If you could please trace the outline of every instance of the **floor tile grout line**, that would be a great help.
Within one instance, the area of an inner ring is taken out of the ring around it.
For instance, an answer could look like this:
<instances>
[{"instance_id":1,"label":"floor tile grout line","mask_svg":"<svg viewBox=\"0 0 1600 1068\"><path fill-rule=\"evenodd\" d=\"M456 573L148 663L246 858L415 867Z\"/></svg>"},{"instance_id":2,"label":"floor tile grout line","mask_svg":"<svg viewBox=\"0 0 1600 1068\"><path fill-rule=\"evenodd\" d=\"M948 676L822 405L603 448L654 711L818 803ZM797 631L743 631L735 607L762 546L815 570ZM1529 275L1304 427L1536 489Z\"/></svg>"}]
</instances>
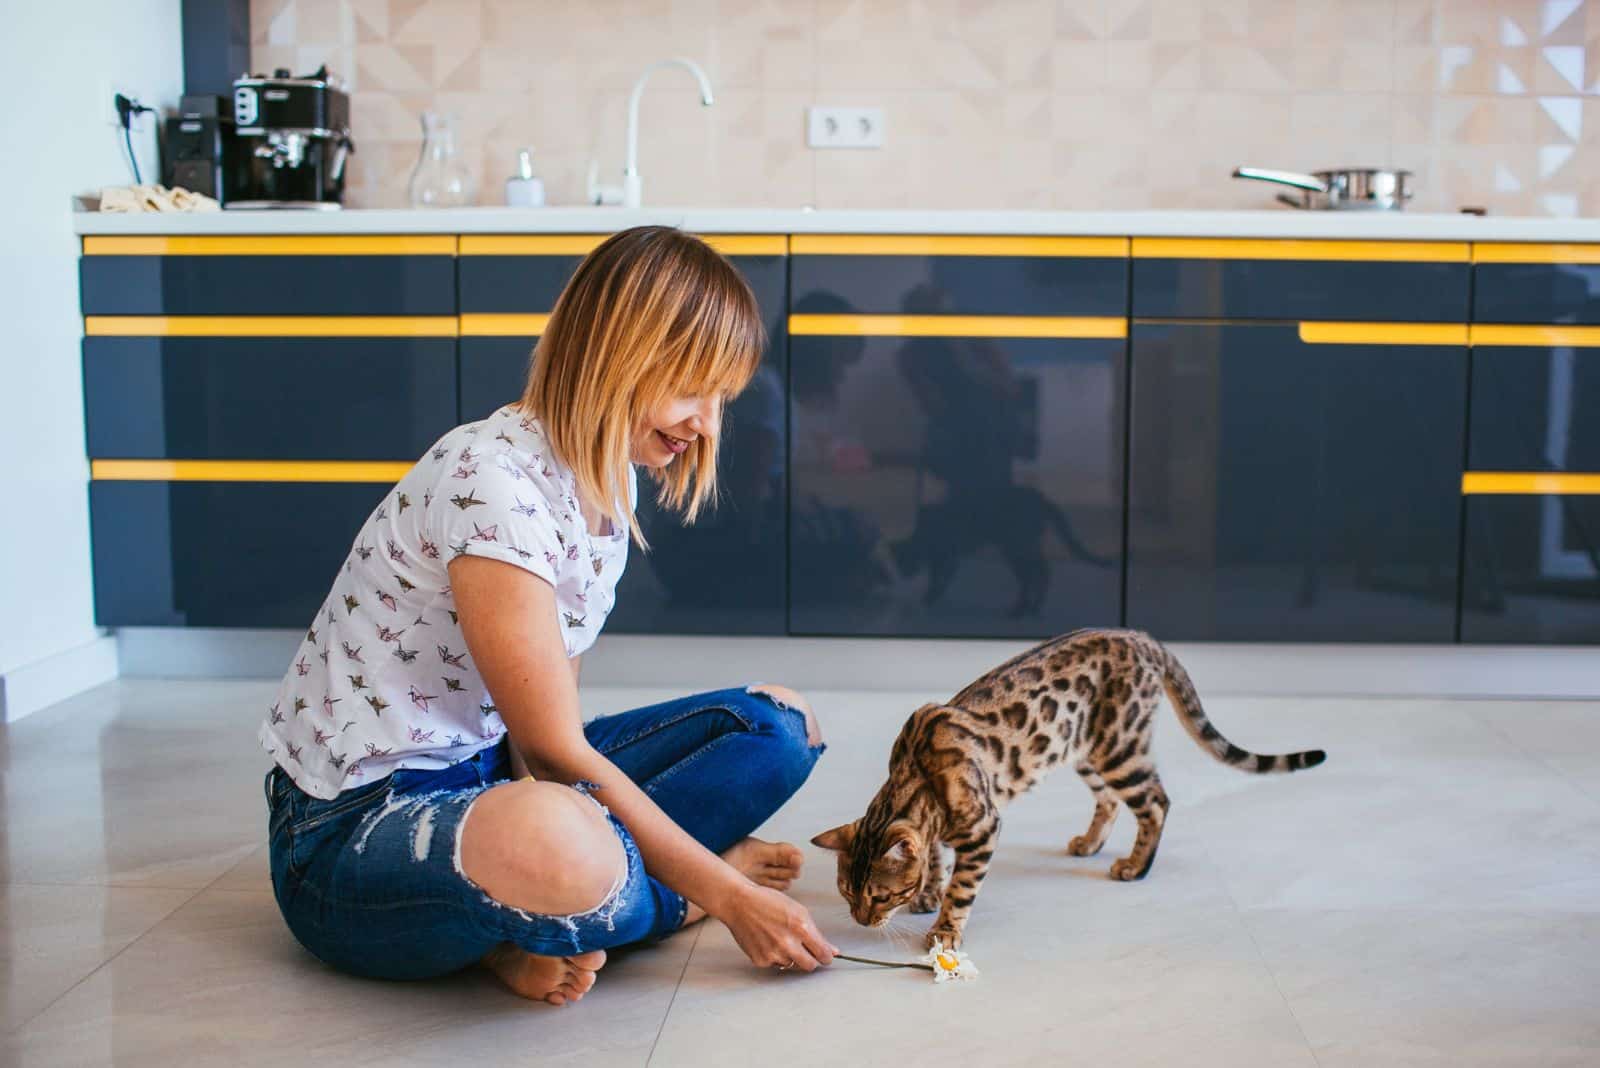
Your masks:
<instances>
[{"instance_id":1,"label":"floor tile grout line","mask_svg":"<svg viewBox=\"0 0 1600 1068\"><path fill-rule=\"evenodd\" d=\"M1267 960L1239 903L1218 872L1224 893L1234 912L1235 916L1250 942L1251 946L1291 1019L1295 1024L1314 1063L1320 1067L1322 1063L1309 1037L1292 1004L1283 990L1275 971Z\"/></svg>"},{"instance_id":2,"label":"floor tile grout line","mask_svg":"<svg viewBox=\"0 0 1600 1068\"><path fill-rule=\"evenodd\" d=\"M20 1034L30 1025L112 963L178 912L192 902L212 884L194 890L183 900L111 955L97 965L60 994L18 1024L13 1030L13 1034ZM223 877L219 875L212 883Z\"/></svg>"},{"instance_id":3,"label":"floor tile grout line","mask_svg":"<svg viewBox=\"0 0 1600 1068\"><path fill-rule=\"evenodd\" d=\"M1467 715L1490 733L1495 736L1517 753L1542 768L1591 806L1600 807L1600 799L1591 796L1585 788L1579 785L1575 778L1558 766L1552 763L1545 757L1524 747L1515 735L1502 729L1495 723L1478 714L1476 710L1468 709Z\"/></svg>"},{"instance_id":4,"label":"floor tile grout line","mask_svg":"<svg viewBox=\"0 0 1600 1068\"><path fill-rule=\"evenodd\" d=\"M699 924L697 929L665 1011L656 1036L647 1055L644 1068L649 1068L669 1018L688 968L693 958L706 923L711 922L709 916Z\"/></svg>"},{"instance_id":5,"label":"floor tile grout line","mask_svg":"<svg viewBox=\"0 0 1600 1068\"><path fill-rule=\"evenodd\" d=\"M117 959L183 908L192 903L202 894L209 890L247 860L246 856L223 870L205 884L189 893L187 897L86 974L64 991L18 1025L15 1030L18 1034L25 1028ZM134 889L122 887L109 887L109 889ZM63 884L45 884L50 885L67 885Z\"/></svg>"}]
</instances>

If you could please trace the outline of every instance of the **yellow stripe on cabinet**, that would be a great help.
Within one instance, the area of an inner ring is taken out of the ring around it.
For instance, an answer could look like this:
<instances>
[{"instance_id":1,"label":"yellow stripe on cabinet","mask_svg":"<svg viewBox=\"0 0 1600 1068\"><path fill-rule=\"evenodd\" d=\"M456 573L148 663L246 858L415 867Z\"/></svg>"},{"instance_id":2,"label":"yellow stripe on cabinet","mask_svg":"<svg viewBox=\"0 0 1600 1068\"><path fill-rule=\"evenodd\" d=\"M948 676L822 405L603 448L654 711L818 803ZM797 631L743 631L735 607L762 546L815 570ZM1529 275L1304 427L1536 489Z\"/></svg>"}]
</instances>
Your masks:
<instances>
[{"instance_id":1,"label":"yellow stripe on cabinet","mask_svg":"<svg viewBox=\"0 0 1600 1068\"><path fill-rule=\"evenodd\" d=\"M1125 237L1089 237L883 234L878 235L830 234L794 234L789 239L790 254L932 256L946 255L1044 257L1124 258L1128 256L1129 239Z\"/></svg>"},{"instance_id":2,"label":"yellow stripe on cabinet","mask_svg":"<svg viewBox=\"0 0 1600 1068\"><path fill-rule=\"evenodd\" d=\"M1462 493L1469 495L1600 495L1600 474L1584 473L1522 472L1494 472L1481 471L1464 473L1462 481Z\"/></svg>"},{"instance_id":3,"label":"yellow stripe on cabinet","mask_svg":"<svg viewBox=\"0 0 1600 1068\"><path fill-rule=\"evenodd\" d=\"M1473 324L1470 328L1471 343L1476 346L1558 347L1600 347L1600 326L1527 325Z\"/></svg>"},{"instance_id":4,"label":"yellow stripe on cabinet","mask_svg":"<svg viewBox=\"0 0 1600 1068\"><path fill-rule=\"evenodd\" d=\"M1162 238L1134 237L1131 253L1134 258L1282 260L1322 261L1470 262L1470 248L1467 243L1438 242L1269 239Z\"/></svg>"},{"instance_id":5,"label":"yellow stripe on cabinet","mask_svg":"<svg viewBox=\"0 0 1600 1068\"><path fill-rule=\"evenodd\" d=\"M876 336L952 336L1010 338L1125 338L1127 333L1127 321L1120 317L1066 317L923 315L819 315L796 314L788 316L790 335Z\"/></svg>"},{"instance_id":6,"label":"yellow stripe on cabinet","mask_svg":"<svg viewBox=\"0 0 1600 1068\"><path fill-rule=\"evenodd\" d=\"M190 236L164 236L84 236L82 249L83 255L124 256L173 255L178 256L232 255L247 256L300 255L455 255L457 239L454 235Z\"/></svg>"},{"instance_id":7,"label":"yellow stripe on cabinet","mask_svg":"<svg viewBox=\"0 0 1600 1068\"><path fill-rule=\"evenodd\" d=\"M610 237L610 234L561 234L557 235L478 234L460 236L459 254L463 256L491 255L502 256L584 256ZM782 256L786 254L788 242L784 235L758 234L698 235L722 255L757 255Z\"/></svg>"},{"instance_id":8,"label":"yellow stripe on cabinet","mask_svg":"<svg viewBox=\"0 0 1600 1068\"><path fill-rule=\"evenodd\" d=\"M1415 323L1340 321L1304 321L1299 324L1299 339L1306 344L1437 345L1468 345L1469 329L1466 324L1444 323Z\"/></svg>"},{"instance_id":9,"label":"yellow stripe on cabinet","mask_svg":"<svg viewBox=\"0 0 1600 1068\"><path fill-rule=\"evenodd\" d=\"M456 316L134 316L91 315L83 317L86 336L259 337L404 336L411 337L455 337L459 323Z\"/></svg>"},{"instance_id":10,"label":"yellow stripe on cabinet","mask_svg":"<svg viewBox=\"0 0 1600 1068\"><path fill-rule=\"evenodd\" d=\"M531 314L466 313L459 315L459 332L461 336L539 336L544 332L550 317L549 313Z\"/></svg>"},{"instance_id":11,"label":"yellow stripe on cabinet","mask_svg":"<svg viewBox=\"0 0 1600 1068\"><path fill-rule=\"evenodd\" d=\"M1600 264L1600 244L1548 243L1473 243L1473 261L1477 263L1495 263Z\"/></svg>"},{"instance_id":12,"label":"yellow stripe on cabinet","mask_svg":"<svg viewBox=\"0 0 1600 1068\"><path fill-rule=\"evenodd\" d=\"M263 482L395 483L415 465L413 461L242 461L220 460L92 460L91 477L96 480Z\"/></svg>"}]
</instances>

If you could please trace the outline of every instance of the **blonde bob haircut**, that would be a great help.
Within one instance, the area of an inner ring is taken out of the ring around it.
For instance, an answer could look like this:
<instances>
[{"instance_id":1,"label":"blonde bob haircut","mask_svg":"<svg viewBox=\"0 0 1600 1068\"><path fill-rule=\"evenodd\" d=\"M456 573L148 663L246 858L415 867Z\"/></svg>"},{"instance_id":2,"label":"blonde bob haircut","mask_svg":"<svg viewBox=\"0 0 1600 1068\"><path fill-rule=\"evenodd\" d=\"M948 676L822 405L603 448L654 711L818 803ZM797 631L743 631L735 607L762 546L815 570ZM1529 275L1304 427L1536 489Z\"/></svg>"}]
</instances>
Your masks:
<instances>
[{"instance_id":1,"label":"blonde bob haircut","mask_svg":"<svg viewBox=\"0 0 1600 1068\"><path fill-rule=\"evenodd\" d=\"M765 333L755 296L734 266L700 239L668 226L642 226L619 232L594 249L581 263L559 297L536 347L521 407L540 420L557 455L574 473L580 494L615 524L625 524L638 545L646 547L627 488L632 442L658 407L676 398L716 396L724 402L744 389L757 369L765 344ZM712 426L664 469L651 469L658 503L690 523L716 494L719 426Z\"/></svg>"}]
</instances>

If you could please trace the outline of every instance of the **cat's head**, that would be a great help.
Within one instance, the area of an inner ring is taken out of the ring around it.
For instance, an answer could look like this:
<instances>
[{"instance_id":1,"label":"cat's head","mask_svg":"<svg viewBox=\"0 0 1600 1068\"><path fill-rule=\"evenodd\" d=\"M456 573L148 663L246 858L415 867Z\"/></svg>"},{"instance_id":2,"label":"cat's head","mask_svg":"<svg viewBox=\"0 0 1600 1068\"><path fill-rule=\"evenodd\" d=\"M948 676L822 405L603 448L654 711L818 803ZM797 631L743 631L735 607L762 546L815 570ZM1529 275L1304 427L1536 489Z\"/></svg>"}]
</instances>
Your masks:
<instances>
[{"instance_id":1,"label":"cat's head","mask_svg":"<svg viewBox=\"0 0 1600 1068\"><path fill-rule=\"evenodd\" d=\"M938 847L929 843L920 828L903 819L874 827L864 818L822 832L811 840L813 844L835 851L838 856L838 889L849 906L853 918L863 926L877 927L887 922L893 913L911 901L921 891L926 869L926 849Z\"/></svg>"}]
</instances>

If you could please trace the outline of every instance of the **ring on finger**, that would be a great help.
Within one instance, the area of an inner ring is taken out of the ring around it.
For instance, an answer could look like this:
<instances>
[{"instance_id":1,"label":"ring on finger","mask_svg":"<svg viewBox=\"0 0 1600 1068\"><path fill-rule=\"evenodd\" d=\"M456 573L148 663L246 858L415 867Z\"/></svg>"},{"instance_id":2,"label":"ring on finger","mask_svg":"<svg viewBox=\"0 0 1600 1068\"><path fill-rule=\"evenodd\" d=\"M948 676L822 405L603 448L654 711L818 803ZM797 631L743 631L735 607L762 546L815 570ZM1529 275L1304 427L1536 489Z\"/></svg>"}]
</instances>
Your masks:
<instances>
[{"instance_id":1,"label":"ring on finger","mask_svg":"<svg viewBox=\"0 0 1600 1068\"><path fill-rule=\"evenodd\" d=\"M796 964L792 960L785 964L778 966L778 971L787 971L793 968Z\"/></svg>"}]
</instances>

